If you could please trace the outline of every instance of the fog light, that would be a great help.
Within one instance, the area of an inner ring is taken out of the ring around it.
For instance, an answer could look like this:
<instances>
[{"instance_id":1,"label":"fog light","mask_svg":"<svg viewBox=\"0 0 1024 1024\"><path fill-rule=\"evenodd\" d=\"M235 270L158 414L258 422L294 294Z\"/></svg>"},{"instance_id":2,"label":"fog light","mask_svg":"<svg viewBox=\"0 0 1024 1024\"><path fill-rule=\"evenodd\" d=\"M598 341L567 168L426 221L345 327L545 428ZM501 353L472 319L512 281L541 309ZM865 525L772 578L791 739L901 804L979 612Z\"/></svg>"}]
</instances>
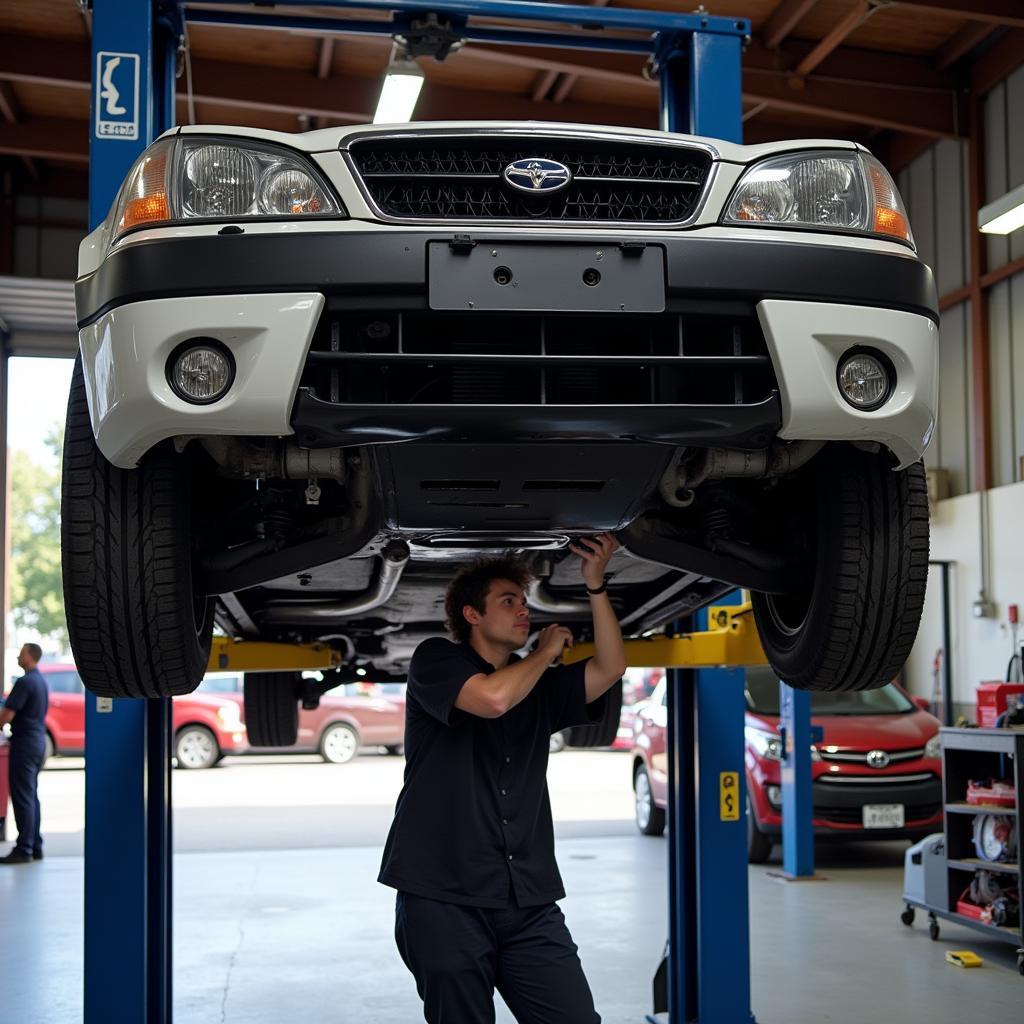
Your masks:
<instances>
[{"instance_id":1,"label":"fog light","mask_svg":"<svg viewBox=\"0 0 1024 1024\"><path fill-rule=\"evenodd\" d=\"M781 806L782 800L782 794L781 787L777 785L768 785L766 788L767 797L769 802L772 806L777 808Z\"/></svg>"},{"instance_id":2,"label":"fog light","mask_svg":"<svg viewBox=\"0 0 1024 1024\"><path fill-rule=\"evenodd\" d=\"M187 342L173 353L169 361L168 378L172 388L179 397L193 404L208 404L219 400L229 389L233 381L235 369L231 353L215 339L196 338Z\"/></svg>"},{"instance_id":3,"label":"fog light","mask_svg":"<svg viewBox=\"0 0 1024 1024\"><path fill-rule=\"evenodd\" d=\"M891 396L895 375L891 363L879 353L864 351L850 351L840 361L837 374L838 386L845 400L852 406L863 411L868 411L879 408Z\"/></svg>"}]
</instances>

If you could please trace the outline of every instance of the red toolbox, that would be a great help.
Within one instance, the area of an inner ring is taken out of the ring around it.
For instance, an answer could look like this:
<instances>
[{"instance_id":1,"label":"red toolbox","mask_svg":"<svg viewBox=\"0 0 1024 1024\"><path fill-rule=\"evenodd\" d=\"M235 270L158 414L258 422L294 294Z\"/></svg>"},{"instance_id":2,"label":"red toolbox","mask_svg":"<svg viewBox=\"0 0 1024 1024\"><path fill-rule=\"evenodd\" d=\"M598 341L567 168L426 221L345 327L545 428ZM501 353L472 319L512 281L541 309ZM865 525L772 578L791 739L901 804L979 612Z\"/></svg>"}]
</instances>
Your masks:
<instances>
[{"instance_id":1,"label":"red toolbox","mask_svg":"<svg viewBox=\"0 0 1024 1024\"><path fill-rule=\"evenodd\" d=\"M1012 697L1024 701L1024 683L1012 683L996 681L982 683L977 687L976 700L977 724L983 728L990 728L995 727L998 716L1007 710L1008 699Z\"/></svg>"}]
</instances>

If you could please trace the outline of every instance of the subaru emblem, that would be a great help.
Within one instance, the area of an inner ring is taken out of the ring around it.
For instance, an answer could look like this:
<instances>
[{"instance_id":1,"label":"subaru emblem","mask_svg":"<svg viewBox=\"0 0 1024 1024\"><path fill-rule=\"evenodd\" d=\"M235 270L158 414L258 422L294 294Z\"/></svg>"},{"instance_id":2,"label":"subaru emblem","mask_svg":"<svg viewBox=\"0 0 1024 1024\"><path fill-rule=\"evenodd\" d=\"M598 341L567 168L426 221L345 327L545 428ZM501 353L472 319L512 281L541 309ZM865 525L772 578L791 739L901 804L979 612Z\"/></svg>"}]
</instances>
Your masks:
<instances>
[{"instance_id":1,"label":"subaru emblem","mask_svg":"<svg viewBox=\"0 0 1024 1024\"><path fill-rule=\"evenodd\" d=\"M549 193L557 191L567 186L572 178L569 168L556 161L535 156L514 161L505 167L502 178L516 189L530 193Z\"/></svg>"},{"instance_id":2,"label":"subaru emblem","mask_svg":"<svg viewBox=\"0 0 1024 1024\"><path fill-rule=\"evenodd\" d=\"M872 750L867 755L866 759L869 766L876 769L884 769L890 764L890 756L886 751L880 750Z\"/></svg>"}]
</instances>

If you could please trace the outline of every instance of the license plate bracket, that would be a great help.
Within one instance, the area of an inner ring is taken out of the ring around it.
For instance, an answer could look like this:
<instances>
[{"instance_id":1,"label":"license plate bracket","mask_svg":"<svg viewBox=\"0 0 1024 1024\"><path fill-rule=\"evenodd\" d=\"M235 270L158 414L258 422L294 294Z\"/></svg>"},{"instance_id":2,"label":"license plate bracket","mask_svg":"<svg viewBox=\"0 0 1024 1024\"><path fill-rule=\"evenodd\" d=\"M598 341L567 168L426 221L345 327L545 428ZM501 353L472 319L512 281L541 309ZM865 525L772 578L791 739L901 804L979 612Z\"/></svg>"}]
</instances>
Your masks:
<instances>
[{"instance_id":1,"label":"license plate bracket","mask_svg":"<svg viewBox=\"0 0 1024 1024\"><path fill-rule=\"evenodd\" d=\"M905 824L905 809L903 804L867 804L862 807L863 828L870 829L904 828Z\"/></svg>"},{"instance_id":2,"label":"license plate bracket","mask_svg":"<svg viewBox=\"0 0 1024 1024\"><path fill-rule=\"evenodd\" d=\"M665 310L665 249L660 244L591 244L479 241L470 245L431 240L428 244L428 301L431 309L450 311L657 313Z\"/></svg>"}]
</instances>

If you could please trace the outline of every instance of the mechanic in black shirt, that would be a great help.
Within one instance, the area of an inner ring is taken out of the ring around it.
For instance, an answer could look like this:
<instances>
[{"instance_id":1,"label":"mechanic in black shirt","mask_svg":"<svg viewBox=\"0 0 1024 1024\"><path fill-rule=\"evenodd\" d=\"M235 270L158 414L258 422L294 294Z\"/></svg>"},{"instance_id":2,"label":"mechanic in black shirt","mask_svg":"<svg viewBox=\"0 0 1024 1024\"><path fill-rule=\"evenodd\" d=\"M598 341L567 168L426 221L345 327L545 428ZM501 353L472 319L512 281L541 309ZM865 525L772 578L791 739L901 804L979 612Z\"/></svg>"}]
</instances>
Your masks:
<instances>
[{"instance_id":1,"label":"mechanic in black shirt","mask_svg":"<svg viewBox=\"0 0 1024 1024\"><path fill-rule=\"evenodd\" d=\"M48 692L44 678L36 668L43 653L38 645L27 642L18 654L18 664L26 673L15 683L0 712L0 727L10 722L12 734L9 758L9 785L18 835L15 847L6 857L0 858L0 864L21 864L43 859L43 846L40 831L40 806L37 793L38 774L45 758L45 718L48 706Z\"/></svg>"},{"instance_id":2,"label":"mechanic in black shirt","mask_svg":"<svg viewBox=\"0 0 1024 1024\"><path fill-rule=\"evenodd\" d=\"M569 629L554 623L540 633L536 651L521 659L513 654L527 643L529 618L525 589L530 575L523 564L509 557L486 560L461 571L449 585L444 606L454 643L435 637L418 645L410 665L407 688L404 783L384 853L379 881L396 889L396 940L401 957L414 976L428 1024L481 1024L495 1021L494 992L497 988L519 1024L600 1024L575 946L556 901L565 896L554 855L553 828L546 778L550 734L569 726L601 720L605 692L624 674L626 663L620 628L605 589L604 571L618 542L605 534L570 546L579 557L593 617L595 656L587 661L551 667L573 640Z\"/></svg>"}]
</instances>

